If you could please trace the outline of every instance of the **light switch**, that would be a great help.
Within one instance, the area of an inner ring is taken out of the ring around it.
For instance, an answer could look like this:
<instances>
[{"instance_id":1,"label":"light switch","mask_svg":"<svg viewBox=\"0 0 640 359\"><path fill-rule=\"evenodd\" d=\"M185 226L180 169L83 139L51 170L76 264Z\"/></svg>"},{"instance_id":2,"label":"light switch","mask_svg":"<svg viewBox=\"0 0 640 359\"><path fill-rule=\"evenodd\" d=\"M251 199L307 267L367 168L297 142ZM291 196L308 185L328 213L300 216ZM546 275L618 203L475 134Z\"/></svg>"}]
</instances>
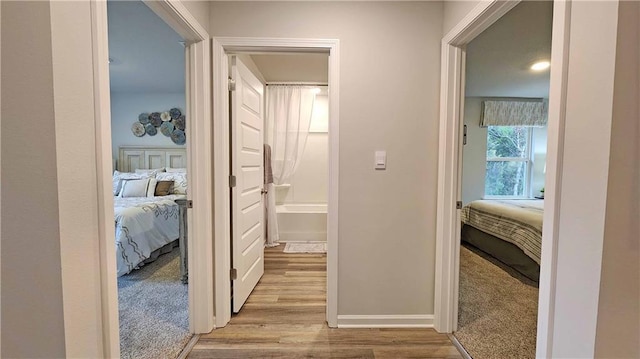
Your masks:
<instances>
[{"instance_id":1,"label":"light switch","mask_svg":"<svg viewBox=\"0 0 640 359\"><path fill-rule=\"evenodd\" d=\"M377 170L385 170L386 168L386 151L375 151L375 157L374 168Z\"/></svg>"}]
</instances>

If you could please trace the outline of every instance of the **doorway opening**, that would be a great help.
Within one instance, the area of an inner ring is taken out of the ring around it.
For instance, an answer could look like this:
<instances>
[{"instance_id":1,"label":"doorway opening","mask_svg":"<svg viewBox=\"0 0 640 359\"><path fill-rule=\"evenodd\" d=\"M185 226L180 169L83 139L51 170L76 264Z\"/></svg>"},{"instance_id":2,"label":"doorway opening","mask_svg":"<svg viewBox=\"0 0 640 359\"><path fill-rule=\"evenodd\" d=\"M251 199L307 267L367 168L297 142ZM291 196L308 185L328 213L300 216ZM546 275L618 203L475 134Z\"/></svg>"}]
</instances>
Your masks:
<instances>
[{"instance_id":1,"label":"doorway opening","mask_svg":"<svg viewBox=\"0 0 640 359\"><path fill-rule=\"evenodd\" d=\"M461 219L457 326L453 334L471 357L478 358L521 356L535 358L538 297L539 286L547 144L547 114L550 80L551 39L553 2L521 2L466 45L464 107L461 126L463 132L461 178Z\"/></svg>"},{"instance_id":2,"label":"doorway opening","mask_svg":"<svg viewBox=\"0 0 640 359\"><path fill-rule=\"evenodd\" d=\"M210 240L212 225L210 219L213 200L211 186L211 133L209 96L210 92L209 69L209 35L180 3L159 1L134 4L160 17L161 25L169 25L185 43L176 43L184 58L182 68L184 82L180 85L184 94L184 109L167 104L168 115L163 116L162 109L145 109L144 111L159 112L161 124L173 121L172 113L184 122L186 146L179 151L146 147L137 153L130 148L125 151L118 150L118 158L114 160L111 136L111 108L109 59L108 10L106 2L91 3L94 70L94 99L96 106L96 160L98 176L98 200L101 206L99 217L100 235L99 239L101 275L100 292L103 299L102 306L104 355L110 357L120 357L120 341L118 319L118 289L114 224L115 212L113 191L122 189L119 185L112 188L115 166L128 166L129 170L148 170L156 167L185 168L189 175L186 179L186 198L178 211L178 217L183 218L181 229L189 227L189 235L181 236L189 250L188 261L179 261L187 264L186 272L191 273L188 289L188 335L209 332L213 327L213 301L212 244ZM149 123L142 124L140 113L130 120L129 131L142 132L136 121L147 131L146 125L150 123L160 133L154 125L157 115L147 119ZM137 186L125 185L127 194ZM186 279L182 270L178 272L179 279ZM114 56L110 61L117 65L118 58ZM177 136L179 143L184 136ZM195 205L192 198L199 198ZM175 185L176 180L167 180Z\"/></svg>"},{"instance_id":3,"label":"doorway opening","mask_svg":"<svg viewBox=\"0 0 640 359\"><path fill-rule=\"evenodd\" d=\"M236 162L238 168L234 168L232 159L241 151L233 152L235 145L230 146L234 133L239 133L231 127L228 119L234 117L233 105L230 101L234 95L229 96L227 78L235 79L236 91L247 82L231 75L238 58L251 56L255 71L265 78L266 88L281 87L288 85L303 85L298 87L307 89L309 81L313 83L312 98L316 97L315 85L328 85L327 101L328 121L325 132L326 174L316 172L323 166L313 165L316 161L299 161L298 166L304 166L303 162L308 163L310 168L303 169L293 183L273 181L282 186L273 190L273 201L291 199L294 194L288 191L295 185L298 189L298 195L304 198L305 194L313 196L322 191L314 191L304 186L314 187L325 178L326 194L326 309L321 307L321 316L333 327L337 326L337 256L338 142L338 40L239 38L213 38L214 84L214 122L217 144L214 151L216 161L214 178L230 178L231 183L216 183L215 194L222 201L216 201L216 251L216 325L223 328L231 319L231 313L240 311L235 302L241 303L249 297L250 289L238 289L239 281L223 275L230 272L232 278L247 279L252 276L237 269L239 263L250 269L255 269L261 262L241 259L236 254L249 252L233 250L232 241L237 248L243 248L236 241L256 227L254 222L237 235L239 227L233 228L230 224L248 211L240 212L244 207L238 204L238 197L234 198L231 185L237 185L244 181L236 175L242 171L241 161ZM289 60L299 56L318 56L324 58L326 83L317 80L307 81L300 77L267 81L269 75L260 72L259 67L269 61L269 56L287 56ZM307 241L324 238L323 226L316 223L318 230L306 228L302 231L290 228L288 233L281 231L282 237L272 239L285 241L295 237ZM271 222L281 224L286 228L286 210L287 202L281 202L280 208L271 212L277 218ZM283 167L289 166L291 162L276 163L272 161L275 179L282 174L275 174ZM297 213L297 215L316 215L310 222L322 222L322 213ZM272 143L275 158L283 158L277 143ZM306 212L318 212L319 203L314 203L314 209L305 208ZM242 184L240 192L249 193L253 189ZM262 142L255 146L262 150L262 143L267 142L261 134ZM289 161L295 156L290 152L285 158ZM266 255L277 250L268 248ZM299 131L295 131L296 140L300 138ZM306 151L299 151L302 160ZM229 54L239 55L231 60ZM246 100L253 96L242 95ZM303 180L306 175L314 178ZM309 150L306 155L311 155L314 151ZM233 281L233 304L231 299ZM261 177L258 185L263 185ZM323 273L314 273L323 277ZM258 93L259 89L251 92ZM277 256L282 254L272 253Z\"/></svg>"},{"instance_id":4,"label":"doorway opening","mask_svg":"<svg viewBox=\"0 0 640 359\"><path fill-rule=\"evenodd\" d=\"M229 54L231 80L230 93L230 111L231 175L234 180L231 189L231 259L232 273L231 290L232 312L238 314L231 321L264 320L265 324L290 317L292 323L296 323L295 312L307 321L315 314L318 325L325 322L328 177L328 58L327 54L243 54ZM274 315L268 318L261 314L266 310Z\"/></svg>"},{"instance_id":5,"label":"doorway opening","mask_svg":"<svg viewBox=\"0 0 640 359\"><path fill-rule=\"evenodd\" d=\"M461 191L462 160L461 155L464 132L462 119L464 111L465 68L467 45L479 35L520 3L519 1L509 2L492 1L478 6L443 38L441 98L441 110L438 208L436 250L435 327L437 331L451 333L457 330L458 322L461 213L462 202ZM550 61L549 100L548 109L548 136L545 172L544 227L542 238L542 250L540 254L540 272L536 348L537 357L550 354L550 341L553 336L553 319L555 287L558 222L560 184L558 174L562 167L560 159L563 152L563 141L568 63L568 37L570 4L565 2L553 2L552 44L553 52Z\"/></svg>"},{"instance_id":6,"label":"doorway opening","mask_svg":"<svg viewBox=\"0 0 640 359\"><path fill-rule=\"evenodd\" d=\"M189 322L187 227L186 199L188 190L187 181L186 118L185 40L141 1L127 2L108 1L107 5L109 37L109 66L114 209L115 217L116 268L117 273L120 352L122 358L156 357L165 355L177 357L191 337Z\"/></svg>"}]
</instances>

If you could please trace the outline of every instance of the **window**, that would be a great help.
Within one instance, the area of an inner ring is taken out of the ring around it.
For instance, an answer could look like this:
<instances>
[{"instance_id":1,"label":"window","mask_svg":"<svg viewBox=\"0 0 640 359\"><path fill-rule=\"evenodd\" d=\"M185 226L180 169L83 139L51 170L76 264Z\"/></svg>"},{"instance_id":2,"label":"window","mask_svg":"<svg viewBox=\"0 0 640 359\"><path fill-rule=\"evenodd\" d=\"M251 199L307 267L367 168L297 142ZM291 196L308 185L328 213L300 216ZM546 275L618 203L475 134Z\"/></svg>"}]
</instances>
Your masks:
<instances>
[{"instance_id":1,"label":"window","mask_svg":"<svg viewBox=\"0 0 640 359\"><path fill-rule=\"evenodd\" d=\"M504 197L517 198L528 197L530 192L532 135L531 127L519 126L488 126L486 164L485 191L485 197Z\"/></svg>"}]
</instances>

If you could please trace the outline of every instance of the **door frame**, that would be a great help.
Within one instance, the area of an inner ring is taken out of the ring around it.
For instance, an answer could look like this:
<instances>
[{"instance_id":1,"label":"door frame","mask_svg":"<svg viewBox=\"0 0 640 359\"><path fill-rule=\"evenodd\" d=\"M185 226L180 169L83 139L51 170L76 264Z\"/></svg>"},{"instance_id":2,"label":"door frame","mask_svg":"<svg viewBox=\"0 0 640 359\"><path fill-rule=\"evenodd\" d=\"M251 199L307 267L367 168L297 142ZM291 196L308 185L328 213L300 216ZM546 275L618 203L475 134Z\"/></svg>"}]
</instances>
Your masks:
<instances>
[{"instance_id":1,"label":"door frame","mask_svg":"<svg viewBox=\"0 0 640 359\"><path fill-rule=\"evenodd\" d=\"M442 38L441 93L440 113L437 214L434 320L434 328L440 332L451 333L457 329L460 235L460 211L456 209L461 184L459 170L462 140L460 128L463 120L465 47L472 40L518 4L520 0L505 1L493 0L478 5L447 34ZM545 179L545 203L539 295L537 337L537 357L548 357L551 352L554 325L553 320L557 261L557 249L564 131L568 65L571 1L554 1L548 126L547 167Z\"/></svg>"},{"instance_id":2,"label":"door frame","mask_svg":"<svg viewBox=\"0 0 640 359\"><path fill-rule=\"evenodd\" d=\"M242 37L214 37L212 41L213 94L214 172L214 194L215 200L214 215L214 246L216 327L223 327L231 320L230 239L230 229L229 146L229 102L228 83L229 73L227 52L232 52L329 53L329 149L327 237L327 296L326 317L329 327L337 327L338 289L338 234L339 126L339 39L305 39Z\"/></svg>"},{"instance_id":3,"label":"door frame","mask_svg":"<svg viewBox=\"0 0 640 359\"><path fill-rule=\"evenodd\" d=\"M190 282L189 287L189 325L191 333L206 333L211 331L214 325L213 286L212 204L213 200L212 188L210 74L210 50L209 35L182 3L169 0L152 1L144 0L146 5L180 35L185 39L186 87L185 91L187 119L187 162L189 199L197 198L188 217L189 235L188 241ZM114 214L111 183L112 169L111 129L107 6L105 1L91 1L91 14L96 140L96 160L99 212L100 288L103 347L104 357L120 357L117 287L113 223Z\"/></svg>"}]
</instances>

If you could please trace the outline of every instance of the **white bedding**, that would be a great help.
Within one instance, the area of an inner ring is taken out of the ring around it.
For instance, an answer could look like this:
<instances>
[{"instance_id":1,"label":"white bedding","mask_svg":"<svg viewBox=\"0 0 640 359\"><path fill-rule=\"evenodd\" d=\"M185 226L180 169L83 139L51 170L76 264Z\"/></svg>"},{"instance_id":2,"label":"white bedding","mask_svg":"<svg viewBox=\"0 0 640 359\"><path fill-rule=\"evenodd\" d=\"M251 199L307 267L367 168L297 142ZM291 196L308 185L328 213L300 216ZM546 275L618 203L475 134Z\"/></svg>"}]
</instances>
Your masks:
<instances>
[{"instance_id":1,"label":"white bedding","mask_svg":"<svg viewBox=\"0 0 640 359\"><path fill-rule=\"evenodd\" d=\"M179 238L179 206L173 201L180 198L185 198L185 195L169 195L160 197L134 197L126 198L114 197L116 253L117 263L117 275L121 276L130 272L150 256L151 252Z\"/></svg>"}]
</instances>

